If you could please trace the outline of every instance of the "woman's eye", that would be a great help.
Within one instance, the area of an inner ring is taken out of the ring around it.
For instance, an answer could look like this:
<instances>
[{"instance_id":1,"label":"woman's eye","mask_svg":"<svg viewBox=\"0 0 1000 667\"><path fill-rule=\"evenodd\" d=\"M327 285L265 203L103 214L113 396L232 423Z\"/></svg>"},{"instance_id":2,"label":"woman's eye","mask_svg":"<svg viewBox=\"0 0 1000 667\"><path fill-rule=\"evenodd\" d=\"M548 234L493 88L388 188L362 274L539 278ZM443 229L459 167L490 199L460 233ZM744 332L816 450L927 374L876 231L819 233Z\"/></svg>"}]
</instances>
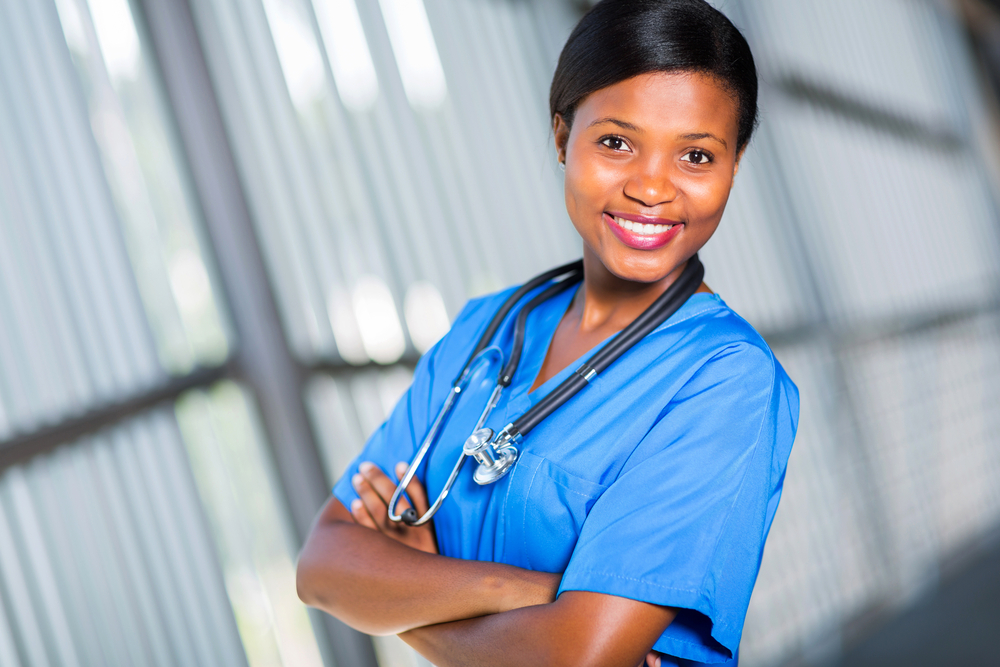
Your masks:
<instances>
[{"instance_id":1,"label":"woman's eye","mask_svg":"<svg viewBox=\"0 0 1000 667\"><path fill-rule=\"evenodd\" d=\"M622 137L614 136L610 136L602 139L599 142L615 151L628 150L628 145Z\"/></svg>"},{"instance_id":2,"label":"woman's eye","mask_svg":"<svg viewBox=\"0 0 1000 667\"><path fill-rule=\"evenodd\" d=\"M706 152L699 150L693 150L684 155L681 159L698 165L705 164L712 162L712 157Z\"/></svg>"}]
</instances>

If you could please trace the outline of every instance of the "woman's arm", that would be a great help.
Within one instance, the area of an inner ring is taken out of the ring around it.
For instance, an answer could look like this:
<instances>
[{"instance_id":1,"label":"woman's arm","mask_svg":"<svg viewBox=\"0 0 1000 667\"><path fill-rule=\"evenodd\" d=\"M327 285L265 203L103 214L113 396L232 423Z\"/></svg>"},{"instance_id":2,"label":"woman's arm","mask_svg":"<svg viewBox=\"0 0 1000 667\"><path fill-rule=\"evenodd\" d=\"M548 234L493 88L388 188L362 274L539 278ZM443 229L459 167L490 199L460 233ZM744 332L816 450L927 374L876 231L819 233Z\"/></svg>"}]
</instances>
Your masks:
<instances>
[{"instance_id":1,"label":"woman's arm","mask_svg":"<svg viewBox=\"0 0 1000 667\"><path fill-rule=\"evenodd\" d=\"M559 575L531 571L500 564L448 558L418 550L380 532L356 523L351 514L338 499L331 498L321 512L300 555L297 571L297 589L302 602L328 612L358 630L375 635L397 634L418 627L497 613L530 605L551 602L558 587ZM376 493L375 488L366 481L356 486L364 499ZM386 477L369 469L369 476L382 478L379 484L391 484ZM379 495L386 495L386 488Z\"/></svg>"},{"instance_id":2,"label":"woman's arm","mask_svg":"<svg viewBox=\"0 0 1000 667\"><path fill-rule=\"evenodd\" d=\"M551 604L528 607L484 617L420 628L401 634L401 638L439 667L470 665L485 667L515 666L632 667L641 664L655 664L657 657L649 652L653 644L675 617L677 610L601 593L567 591Z\"/></svg>"},{"instance_id":3,"label":"woman's arm","mask_svg":"<svg viewBox=\"0 0 1000 667\"><path fill-rule=\"evenodd\" d=\"M596 664L629 664L631 646L643 646L652 641L641 634L642 621L637 622L628 618L630 613L647 614L664 608L605 595L571 592L560 597L560 603L544 606L551 608L539 624L530 614L520 618L504 614L505 618L481 623L464 622L441 624L413 630L402 636L418 650L432 657L440 664L448 664L449 659L463 665L490 648L491 635L499 632L503 641L505 633L517 633L519 651L506 650L495 658L502 664L530 664L531 659L538 659L541 664L553 664L554 654L574 664L581 664L580 655L592 657ZM403 543L437 553L429 523L423 528L409 528L388 522L382 496L391 494L393 483L377 467L362 465L363 477L355 484L361 499L350 508L355 521ZM428 502L423 487L415 479L406 490L419 511L425 511ZM534 628L531 637L545 645L540 653L530 638L520 641L525 635L518 623L527 623ZM659 667L660 657L651 651L641 663L649 667ZM396 477L401 479L406 470L406 463L399 463L396 470ZM602 638L603 632L615 633L610 643ZM602 645L601 650L576 635ZM652 615L648 620L661 625ZM582 615L586 621L582 623L576 617ZM623 633L618 629L621 625L627 626Z\"/></svg>"}]
</instances>

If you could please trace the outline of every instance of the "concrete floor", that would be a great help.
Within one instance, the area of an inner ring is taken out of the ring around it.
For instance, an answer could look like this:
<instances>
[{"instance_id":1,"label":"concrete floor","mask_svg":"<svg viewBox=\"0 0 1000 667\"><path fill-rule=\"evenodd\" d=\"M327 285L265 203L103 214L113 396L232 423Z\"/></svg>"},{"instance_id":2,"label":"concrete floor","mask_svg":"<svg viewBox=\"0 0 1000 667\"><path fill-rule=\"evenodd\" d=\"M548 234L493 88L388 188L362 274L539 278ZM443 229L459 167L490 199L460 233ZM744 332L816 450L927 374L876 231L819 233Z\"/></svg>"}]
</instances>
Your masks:
<instances>
[{"instance_id":1,"label":"concrete floor","mask_svg":"<svg viewBox=\"0 0 1000 667\"><path fill-rule=\"evenodd\" d=\"M910 609L888 622L858 644L846 651L839 662L844 667L1000 667L1000 554L1000 544L996 544L959 572L950 577Z\"/></svg>"}]
</instances>

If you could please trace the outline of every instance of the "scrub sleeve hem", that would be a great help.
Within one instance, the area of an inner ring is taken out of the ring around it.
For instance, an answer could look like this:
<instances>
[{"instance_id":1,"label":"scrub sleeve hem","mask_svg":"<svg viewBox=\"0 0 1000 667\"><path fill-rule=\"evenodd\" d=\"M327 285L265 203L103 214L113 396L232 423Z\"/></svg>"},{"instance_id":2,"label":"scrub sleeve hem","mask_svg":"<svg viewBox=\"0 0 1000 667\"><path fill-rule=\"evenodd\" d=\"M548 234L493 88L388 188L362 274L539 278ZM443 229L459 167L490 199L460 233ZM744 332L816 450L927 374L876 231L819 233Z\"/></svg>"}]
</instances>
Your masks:
<instances>
[{"instance_id":1,"label":"scrub sleeve hem","mask_svg":"<svg viewBox=\"0 0 1000 667\"><path fill-rule=\"evenodd\" d=\"M730 662L739 642L739 635L732 639L725 624L716 622L716 613L708 599L699 590L668 586L615 573L577 570L563 578L558 594L568 591L584 591L601 593L679 609L683 613L688 610L701 614L711 628L711 636L709 642L692 635L689 639L670 635L671 628L654 643L653 650L678 658L706 664L717 664Z\"/></svg>"}]
</instances>

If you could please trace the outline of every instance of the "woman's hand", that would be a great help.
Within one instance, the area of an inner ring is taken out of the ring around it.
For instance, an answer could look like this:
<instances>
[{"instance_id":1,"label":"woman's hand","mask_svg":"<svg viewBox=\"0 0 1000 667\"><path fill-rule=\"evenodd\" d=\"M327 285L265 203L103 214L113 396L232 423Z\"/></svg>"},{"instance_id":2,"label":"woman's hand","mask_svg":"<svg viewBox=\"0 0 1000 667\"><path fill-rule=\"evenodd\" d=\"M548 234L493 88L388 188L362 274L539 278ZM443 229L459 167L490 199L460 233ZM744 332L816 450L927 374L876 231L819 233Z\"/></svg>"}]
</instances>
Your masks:
<instances>
[{"instance_id":1,"label":"woman's hand","mask_svg":"<svg viewBox=\"0 0 1000 667\"><path fill-rule=\"evenodd\" d=\"M402 522L393 522L388 519L387 505L397 485L375 465L369 462L363 462L359 467L359 473L352 478L352 483L360 498L352 502L350 509L353 519L360 525L376 530L393 539L412 548L432 554L438 554L433 522L429 522L419 527L411 527ZM428 509L427 494L415 476L406 489L406 494L413 502L419 515L423 515ZM404 461L396 465L396 477L401 480L408 467ZM399 501L396 510L399 513L411 506L404 495Z\"/></svg>"}]
</instances>

